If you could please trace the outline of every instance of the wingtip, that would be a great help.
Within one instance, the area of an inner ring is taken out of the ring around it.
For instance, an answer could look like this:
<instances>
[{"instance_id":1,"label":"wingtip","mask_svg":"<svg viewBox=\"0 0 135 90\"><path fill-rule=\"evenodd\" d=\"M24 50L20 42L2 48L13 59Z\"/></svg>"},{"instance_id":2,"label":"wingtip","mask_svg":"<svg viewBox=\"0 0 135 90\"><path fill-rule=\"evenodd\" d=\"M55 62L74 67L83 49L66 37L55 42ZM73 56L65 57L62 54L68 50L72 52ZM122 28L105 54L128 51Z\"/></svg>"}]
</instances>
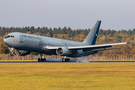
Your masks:
<instances>
[{"instance_id":1,"label":"wingtip","mask_svg":"<svg viewBox=\"0 0 135 90\"><path fill-rule=\"evenodd\" d=\"M130 42L127 42L127 44L130 44Z\"/></svg>"}]
</instances>

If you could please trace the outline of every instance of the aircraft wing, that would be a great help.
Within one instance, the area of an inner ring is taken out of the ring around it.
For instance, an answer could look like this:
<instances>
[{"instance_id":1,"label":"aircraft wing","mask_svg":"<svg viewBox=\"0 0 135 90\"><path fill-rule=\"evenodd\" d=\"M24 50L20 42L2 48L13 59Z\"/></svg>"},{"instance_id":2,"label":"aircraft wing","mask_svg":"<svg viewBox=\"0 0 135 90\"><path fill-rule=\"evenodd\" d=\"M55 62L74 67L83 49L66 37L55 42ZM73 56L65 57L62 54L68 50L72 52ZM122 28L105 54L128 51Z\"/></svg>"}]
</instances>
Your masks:
<instances>
[{"instance_id":1,"label":"aircraft wing","mask_svg":"<svg viewBox=\"0 0 135 90\"><path fill-rule=\"evenodd\" d=\"M129 42L120 42L122 43L118 43L104 44L95 45L81 46L72 46L66 47L67 49L72 50L81 50L79 49L88 50L97 51L104 50L117 49L115 48L107 48L109 47L113 47L111 46L118 45L126 44ZM53 46L55 47L51 46L47 46L46 49L57 49L61 47L57 47Z\"/></svg>"},{"instance_id":2,"label":"aircraft wing","mask_svg":"<svg viewBox=\"0 0 135 90\"><path fill-rule=\"evenodd\" d=\"M70 50L74 50L81 49L93 49L91 50L95 49L106 48L114 46L114 45L118 45L127 44L129 42L120 42L122 43L118 43L104 44L95 45L83 46L76 46L72 47L72 46L67 48Z\"/></svg>"}]
</instances>

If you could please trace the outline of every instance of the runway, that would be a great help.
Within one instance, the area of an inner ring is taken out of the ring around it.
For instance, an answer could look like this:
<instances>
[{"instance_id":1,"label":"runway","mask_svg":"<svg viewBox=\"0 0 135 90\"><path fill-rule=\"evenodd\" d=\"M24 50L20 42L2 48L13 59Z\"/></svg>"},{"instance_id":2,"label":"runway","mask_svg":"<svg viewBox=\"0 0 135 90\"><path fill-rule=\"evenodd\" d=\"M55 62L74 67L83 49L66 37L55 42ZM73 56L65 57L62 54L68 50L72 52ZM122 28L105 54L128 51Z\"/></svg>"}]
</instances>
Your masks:
<instances>
[{"instance_id":1,"label":"runway","mask_svg":"<svg viewBox=\"0 0 135 90\"><path fill-rule=\"evenodd\" d=\"M97 61L91 60L93 61L82 60L74 59L76 60L72 60L69 62L63 62L60 60L47 60L43 62L40 62L33 60L34 61L30 60L32 61L25 60L27 61L23 60L24 61L18 60L12 61L8 60L4 61L5 60L0 61L0 65L2 63L135 63L135 61L112 61L114 60L106 61Z\"/></svg>"}]
</instances>

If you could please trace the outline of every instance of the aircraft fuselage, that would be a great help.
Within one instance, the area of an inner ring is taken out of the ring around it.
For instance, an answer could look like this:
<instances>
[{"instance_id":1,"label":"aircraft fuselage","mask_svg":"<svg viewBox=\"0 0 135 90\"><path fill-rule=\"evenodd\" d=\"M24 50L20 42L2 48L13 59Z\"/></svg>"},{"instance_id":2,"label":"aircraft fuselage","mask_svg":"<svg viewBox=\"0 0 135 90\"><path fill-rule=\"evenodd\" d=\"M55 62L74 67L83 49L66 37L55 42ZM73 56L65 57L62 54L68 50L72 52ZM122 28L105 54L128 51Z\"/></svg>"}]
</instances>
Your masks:
<instances>
[{"instance_id":1,"label":"aircraft fuselage","mask_svg":"<svg viewBox=\"0 0 135 90\"><path fill-rule=\"evenodd\" d=\"M20 50L24 50L32 52L38 52L43 53L49 55L53 54L54 55L58 55L55 53L57 52L53 50L49 50L45 47L50 46L66 47L73 46L83 46L86 44L79 42L78 42L67 40L60 39L48 37L36 35L23 33L18 32L14 32L7 35L8 36L12 36L14 37L9 37L4 39L4 42L10 47L14 47L16 49ZM81 56L85 54L87 55L90 54L90 53L93 54L93 52L89 51L84 53L80 50L78 50L78 51L75 56L75 52L74 55L70 54L69 57L77 57ZM81 52L79 56L79 53L78 52ZM86 54L87 52L88 54ZM7 42L9 43L6 43Z\"/></svg>"}]
</instances>

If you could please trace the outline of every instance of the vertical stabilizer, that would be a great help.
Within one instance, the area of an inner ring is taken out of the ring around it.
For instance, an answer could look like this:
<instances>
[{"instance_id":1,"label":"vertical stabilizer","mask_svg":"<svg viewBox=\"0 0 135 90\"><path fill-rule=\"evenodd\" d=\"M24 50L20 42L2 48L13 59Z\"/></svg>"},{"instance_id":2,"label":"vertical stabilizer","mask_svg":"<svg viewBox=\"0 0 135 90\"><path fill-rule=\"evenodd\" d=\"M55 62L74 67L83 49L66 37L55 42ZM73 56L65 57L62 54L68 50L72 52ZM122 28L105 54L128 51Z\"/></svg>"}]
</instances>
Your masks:
<instances>
[{"instance_id":1,"label":"vertical stabilizer","mask_svg":"<svg viewBox=\"0 0 135 90\"><path fill-rule=\"evenodd\" d=\"M102 21L98 20L93 28L89 33L86 38L83 42L84 44L89 45L95 45L98 34L98 33L100 26L101 22Z\"/></svg>"}]
</instances>

